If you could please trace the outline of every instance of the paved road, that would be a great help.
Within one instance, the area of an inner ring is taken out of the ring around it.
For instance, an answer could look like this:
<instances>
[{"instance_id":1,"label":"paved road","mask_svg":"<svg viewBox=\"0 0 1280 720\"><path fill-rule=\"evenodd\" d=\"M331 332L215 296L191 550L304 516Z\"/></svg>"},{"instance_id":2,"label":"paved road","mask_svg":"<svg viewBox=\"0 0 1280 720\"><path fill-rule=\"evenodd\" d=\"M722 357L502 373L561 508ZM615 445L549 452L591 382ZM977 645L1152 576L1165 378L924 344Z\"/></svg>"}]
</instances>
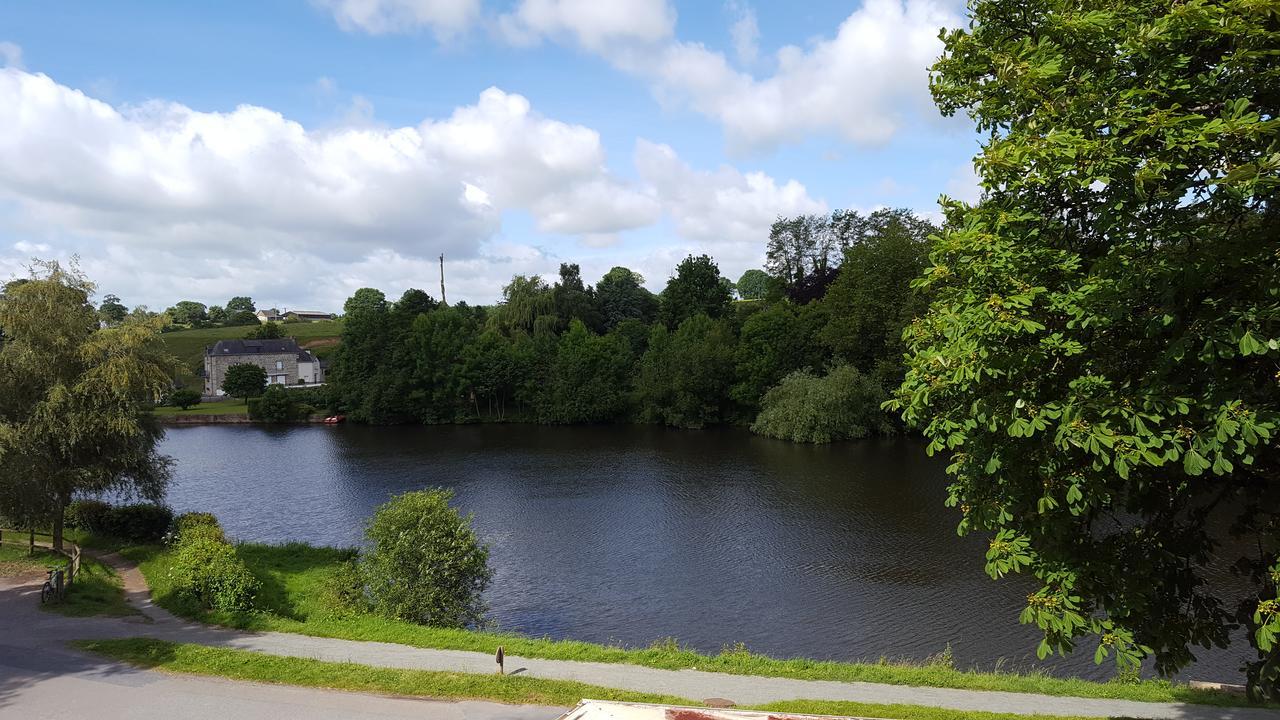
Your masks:
<instances>
[{"instance_id":1,"label":"paved road","mask_svg":"<svg viewBox=\"0 0 1280 720\"><path fill-rule=\"evenodd\" d=\"M853 682L812 681L730 675L690 669L675 671L614 664L545 660L507 656L507 671L547 678L574 680L603 686L674 695L692 699L726 697L743 706L790 699L852 700L865 702L927 705L961 710L1093 716L1201 720L1280 720L1280 711L1046 696L1032 694L928 688ZM150 604L140 572L128 567L119 556L103 558L120 566L130 601L140 607L151 619L67 618L38 611L30 596L0 589L0 622L16 621L12 633L5 632L3 642L21 646L78 639L143 636L290 656L400 668L488 673L494 670L493 658L485 654L461 651L434 650L384 643L351 641L281 633L248 633L216 628L179 619Z\"/></svg>"}]
</instances>

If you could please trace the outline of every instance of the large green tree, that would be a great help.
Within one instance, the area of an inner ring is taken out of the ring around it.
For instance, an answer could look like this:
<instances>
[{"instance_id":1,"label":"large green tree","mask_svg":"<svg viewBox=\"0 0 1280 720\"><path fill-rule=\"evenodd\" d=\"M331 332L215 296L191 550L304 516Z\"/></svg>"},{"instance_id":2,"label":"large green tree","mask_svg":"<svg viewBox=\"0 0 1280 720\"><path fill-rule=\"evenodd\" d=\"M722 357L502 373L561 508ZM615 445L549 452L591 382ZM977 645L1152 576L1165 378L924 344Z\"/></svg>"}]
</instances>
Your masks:
<instances>
[{"instance_id":1,"label":"large green tree","mask_svg":"<svg viewBox=\"0 0 1280 720\"><path fill-rule=\"evenodd\" d=\"M0 299L0 326L6 331L0 347L0 503L3 514L32 523L52 526L54 547L63 547L63 511L75 494L113 491L161 500L168 482L170 462L155 449L163 433L144 406L157 400L168 385L176 361L156 350L163 319L130 316L114 327L100 329L96 308L89 302L94 286L74 268L51 262L36 264L27 282L10 284Z\"/></svg>"},{"instance_id":2,"label":"large green tree","mask_svg":"<svg viewBox=\"0 0 1280 720\"><path fill-rule=\"evenodd\" d=\"M621 323L630 320L637 320L647 324L653 322L658 310L658 298L643 286L644 278L640 273L621 266L614 266L596 285L596 294L605 329L611 330Z\"/></svg>"},{"instance_id":3,"label":"large green tree","mask_svg":"<svg viewBox=\"0 0 1280 720\"><path fill-rule=\"evenodd\" d=\"M1280 21L1276 4L1252 0L1097 2L975 0L969 27L944 33L945 53L934 68L933 93L944 113L966 111L986 138L975 164L985 193L978 204L947 203L947 228L919 285L934 298L928 315L908 329L910 368L895 404L929 436L931 449L952 455L950 503L963 513L960 530L991 533L988 574L1031 573L1038 581L1021 619L1042 629L1041 656L1090 641L1098 661L1111 654L1124 664L1152 656L1158 671L1173 672L1194 660L1193 646L1223 645L1241 623L1258 654L1247 673L1252 690L1279 700L1280 458L1275 439L1280 416L1280 78ZM1208 568L1232 565L1241 570L1247 589L1207 584Z\"/></svg>"},{"instance_id":4,"label":"large green tree","mask_svg":"<svg viewBox=\"0 0 1280 720\"><path fill-rule=\"evenodd\" d=\"M708 255L689 256L678 265L661 296L660 318L668 327L674 329L685 320L699 314L704 314L714 319L723 316L731 304L731 292L729 284L721 277L718 266Z\"/></svg>"},{"instance_id":5,"label":"large green tree","mask_svg":"<svg viewBox=\"0 0 1280 720\"><path fill-rule=\"evenodd\" d=\"M260 366L252 363L236 363L227 368L220 388L228 395L246 400L251 397L257 397L262 395L267 386L268 377L267 371Z\"/></svg>"}]
</instances>

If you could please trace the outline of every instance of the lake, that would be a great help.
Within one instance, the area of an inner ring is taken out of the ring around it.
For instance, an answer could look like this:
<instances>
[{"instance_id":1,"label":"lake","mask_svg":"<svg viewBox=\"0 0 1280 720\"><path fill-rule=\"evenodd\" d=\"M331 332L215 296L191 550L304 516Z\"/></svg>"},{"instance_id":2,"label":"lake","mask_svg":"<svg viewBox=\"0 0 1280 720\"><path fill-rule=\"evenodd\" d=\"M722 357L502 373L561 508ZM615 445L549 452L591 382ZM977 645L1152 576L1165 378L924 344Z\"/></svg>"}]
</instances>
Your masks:
<instances>
[{"instance_id":1,"label":"lake","mask_svg":"<svg viewBox=\"0 0 1280 720\"><path fill-rule=\"evenodd\" d=\"M421 427L305 426L279 429L231 425L171 428L161 449L178 461L168 501L178 510L214 511L232 537L250 541L356 545L372 509L396 493L430 487L448 487L490 547L495 580L487 596L498 627L539 636L643 646L666 636L710 653L736 643L774 656L831 659L925 658L950 646L960 667L1029 666L1039 634L1016 622L1029 586L1021 579L993 582L983 572L984 539L955 535L958 511L945 508L944 462L926 456L919 441L904 439L808 446L761 438L739 429L685 431L643 426L561 427L494 425ZM1234 681L1242 649L1205 652L1187 677ZM1106 679L1113 666L1094 667L1089 650L1045 666L1058 673Z\"/></svg>"}]
</instances>

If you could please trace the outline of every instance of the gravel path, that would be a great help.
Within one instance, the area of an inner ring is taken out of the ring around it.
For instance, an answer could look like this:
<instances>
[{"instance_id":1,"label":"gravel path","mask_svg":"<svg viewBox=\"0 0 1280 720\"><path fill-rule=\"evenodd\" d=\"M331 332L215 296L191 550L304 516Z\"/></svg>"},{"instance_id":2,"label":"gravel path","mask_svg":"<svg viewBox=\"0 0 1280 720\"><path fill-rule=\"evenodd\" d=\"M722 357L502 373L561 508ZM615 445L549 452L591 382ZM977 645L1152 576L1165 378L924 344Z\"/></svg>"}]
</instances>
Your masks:
<instances>
[{"instance_id":1,"label":"gravel path","mask_svg":"<svg viewBox=\"0 0 1280 720\"><path fill-rule=\"evenodd\" d=\"M664 670L630 665L523 658L507 655L506 671L537 677L570 680L623 689L674 695L697 700L713 697L729 698L741 706L796 699L837 700L935 706L960 710L1016 713L1199 720L1280 720L1280 711L1038 695L1034 694L918 687L858 682L816 681L734 675L693 670ZM343 640L273 632L252 633L216 628L176 617L151 603L143 575L122 557L110 554L97 556L121 573L129 602L144 612L144 617L73 619L39 611L33 599L14 590L0 589L0 616L6 624L16 620L2 642L16 644L73 640L139 636L322 660L401 668L492 674L496 667L490 655L465 651L426 649L387 643Z\"/></svg>"}]
</instances>

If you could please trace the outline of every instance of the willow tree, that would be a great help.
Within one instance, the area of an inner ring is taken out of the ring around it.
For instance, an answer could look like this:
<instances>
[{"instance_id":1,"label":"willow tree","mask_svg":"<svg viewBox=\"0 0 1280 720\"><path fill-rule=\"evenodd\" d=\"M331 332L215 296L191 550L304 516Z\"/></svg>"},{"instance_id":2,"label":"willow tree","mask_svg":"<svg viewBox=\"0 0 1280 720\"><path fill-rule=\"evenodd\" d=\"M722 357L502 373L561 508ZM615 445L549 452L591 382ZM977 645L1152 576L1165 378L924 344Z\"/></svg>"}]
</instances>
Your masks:
<instances>
[{"instance_id":1,"label":"willow tree","mask_svg":"<svg viewBox=\"0 0 1280 720\"><path fill-rule=\"evenodd\" d=\"M1280 621L1278 545L1280 541L1280 253L1280 17L1276 3L1241 0L1169 2L973 0L969 27L942 33L946 51L933 70L933 95L945 114L966 110L986 138L975 162L985 192L976 205L946 202L947 226L918 285L933 297L928 313L906 330L910 368L896 403L952 461L949 503L963 512L960 530L989 532L988 574L1031 573L1038 581L1021 619L1042 629L1041 657L1089 642L1096 656L1131 665L1151 656L1158 671L1170 673L1194 661L1194 647L1222 646L1242 624L1258 656L1246 669L1253 692L1280 698ZM1239 583L1208 584L1208 569L1232 566L1240 573Z\"/></svg>"},{"instance_id":2,"label":"willow tree","mask_svg":"<svg viewBox=\"0 0 1280 720\"><path fill-rule=\"evenodd\" d=\"M42 519L53 529L54 547L62 548L62 512L75 494L115 491L155 500L162 499L169 476L170 461L155 450L163 433L143 407L169 385L174 361L156 350L156 339L167 318L130 317L115 327L100 329L95 309L89 302L94 286L74 267L67 269L54 262L36 263L27 282L11 284L0 300L0 324L6 334L0 349L0 484L12 512L20 511L29 523Z\"/></svg>"}]
</instances>

